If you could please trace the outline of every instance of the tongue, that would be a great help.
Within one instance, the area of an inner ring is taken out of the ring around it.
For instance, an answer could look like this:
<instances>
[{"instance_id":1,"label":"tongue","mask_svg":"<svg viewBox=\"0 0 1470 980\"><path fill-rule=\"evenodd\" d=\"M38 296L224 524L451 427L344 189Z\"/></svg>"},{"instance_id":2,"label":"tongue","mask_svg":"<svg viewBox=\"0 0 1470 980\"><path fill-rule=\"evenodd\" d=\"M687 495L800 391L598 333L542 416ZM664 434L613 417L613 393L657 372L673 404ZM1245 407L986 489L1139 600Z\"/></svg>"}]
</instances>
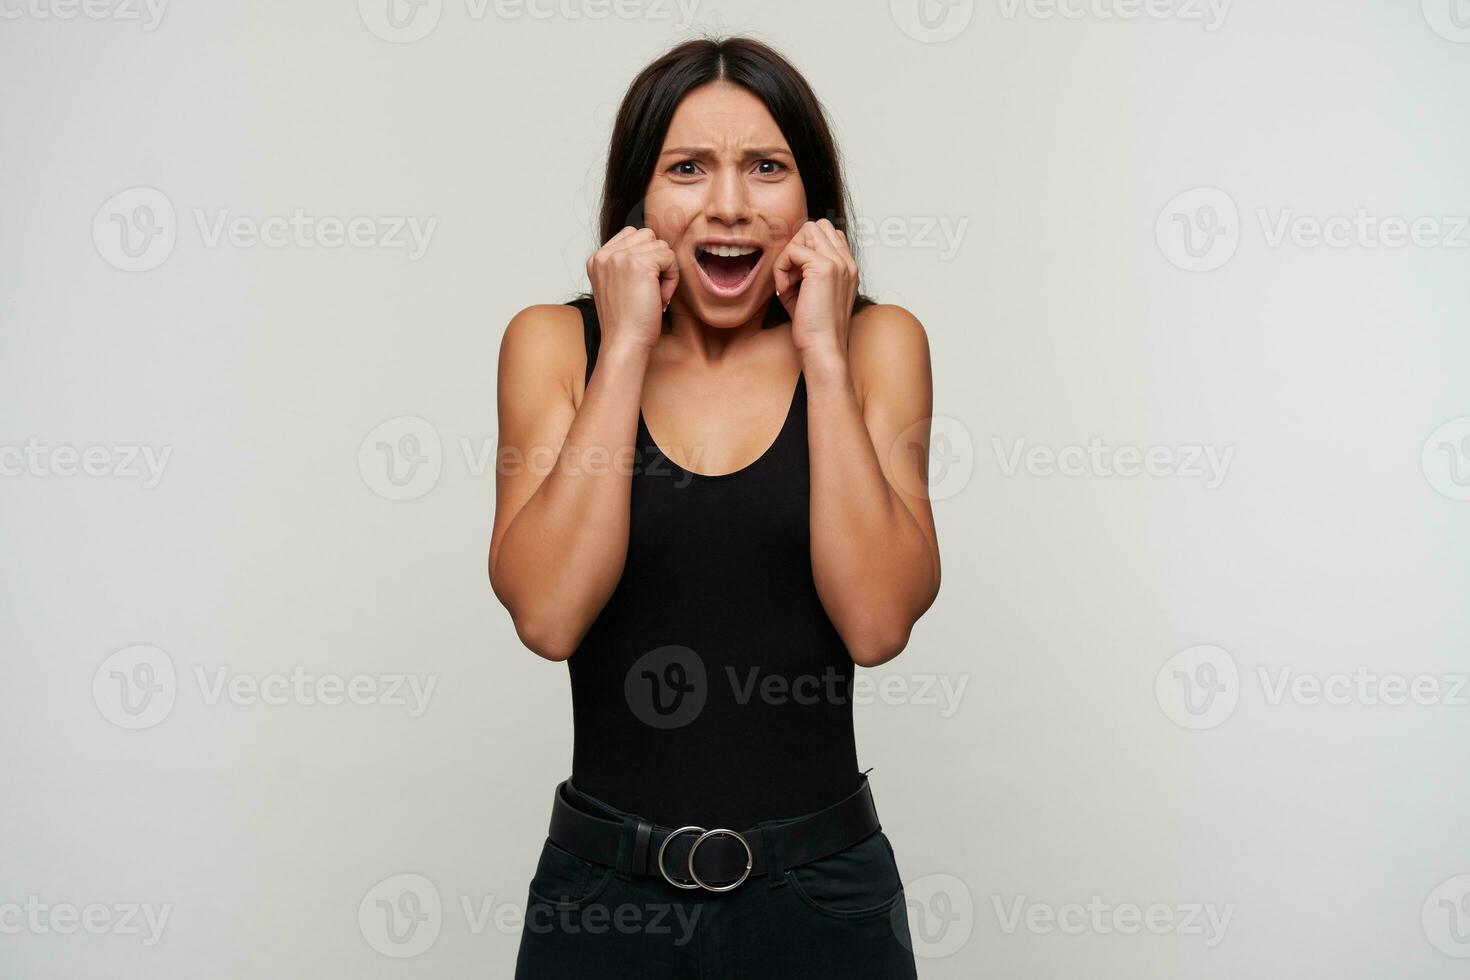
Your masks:
<instances>
[{"instance_id":1,"label":"tongue","mask_svg":"<svg viewBox=\"0 0 1470 980\"><path fill-rule=\"evenodd\" d=\"M759 259L760 253L756 252L745 256L727 257L704 253L700 257L701 264L712 281L721 288L735 288L742 282Z\"/></svg>"}]
</instances>

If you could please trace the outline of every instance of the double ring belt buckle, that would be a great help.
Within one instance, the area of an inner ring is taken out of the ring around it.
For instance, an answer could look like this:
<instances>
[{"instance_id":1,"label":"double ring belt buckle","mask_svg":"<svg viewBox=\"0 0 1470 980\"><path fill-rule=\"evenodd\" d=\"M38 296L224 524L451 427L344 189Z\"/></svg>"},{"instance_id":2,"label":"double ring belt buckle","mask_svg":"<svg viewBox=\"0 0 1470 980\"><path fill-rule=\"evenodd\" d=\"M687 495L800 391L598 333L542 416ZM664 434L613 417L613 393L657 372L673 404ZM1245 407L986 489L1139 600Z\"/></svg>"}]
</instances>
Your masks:
<instances>
[{"instance_id":1,"label":"double ring belt buckle","mask_svg":"<svg viewBox=\"0 0 1470 980\"><path fill-rule=\"evenodd\" d=\"M691 890L700 888L712 892L727 892L741 885L750 875L753 865L753 851L747 839L737 831L721 828L710 830L697 826L684 826L670 833L660 845L657 862L659 871L666 881L678 888ZM717 886L708 884L700 878L693 867L698 847L706 840L717 835L729 835L740 841L747 854L745 868L741 876L732 883ZM689 848L687 864L692 883L686 883L675 880L669 875L664 862L665 853L670 841L683 833L696 833L700 835Z\"/></svg>"}]
</instances>

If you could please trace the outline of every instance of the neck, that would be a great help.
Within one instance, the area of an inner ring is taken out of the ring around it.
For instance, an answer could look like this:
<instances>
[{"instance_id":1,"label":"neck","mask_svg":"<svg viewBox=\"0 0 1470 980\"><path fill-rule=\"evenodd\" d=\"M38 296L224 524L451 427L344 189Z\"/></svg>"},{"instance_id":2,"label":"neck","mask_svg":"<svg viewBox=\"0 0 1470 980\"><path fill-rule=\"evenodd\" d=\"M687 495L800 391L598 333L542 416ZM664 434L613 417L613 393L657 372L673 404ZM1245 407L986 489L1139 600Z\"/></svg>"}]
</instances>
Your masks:
<instances>
[{"instance_id":1,"label":"neck","mask_svg":"<svg viewBox=\"0 0 1470 980\"><path fill-rule=\"evenodd\" d=\"M668 316L670 325L665 331L665 336L670 337L675 347L707 360L718 360L762 333L766 310L764 305L749 319L733 327L715 327L702 320L677 297L669 305Z\"/></svg>"}]
</instances>

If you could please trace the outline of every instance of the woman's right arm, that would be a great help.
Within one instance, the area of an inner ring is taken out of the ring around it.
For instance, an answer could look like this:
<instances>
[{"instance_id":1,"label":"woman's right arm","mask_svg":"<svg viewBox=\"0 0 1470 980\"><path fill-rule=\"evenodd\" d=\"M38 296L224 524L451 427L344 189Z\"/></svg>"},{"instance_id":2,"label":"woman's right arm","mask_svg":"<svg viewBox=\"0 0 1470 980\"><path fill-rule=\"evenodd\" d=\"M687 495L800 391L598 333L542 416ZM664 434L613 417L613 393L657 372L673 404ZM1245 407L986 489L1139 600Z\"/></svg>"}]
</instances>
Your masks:
<instances>
[{"instance_id":1,"label":"woman's right arm","mask_svg":"<svg viewBox=\"0 0 1470 980\"><path fill-rule=\"evenodd\" d=\"M529 649L548 660L568 659L618 584L627 554L633 452L643 380L667 295L672 252L647 231L631 234L628 228L594 255L588 266L604 331L595 371L577 408L569 365L583 364L573 351L582 345L581 314L571 306L540 305L527 308L512 319L501 342L498 371L498 434L495 513L489 557L491 587L511 615L518 635Z\"/></svg>"}]
</instances>

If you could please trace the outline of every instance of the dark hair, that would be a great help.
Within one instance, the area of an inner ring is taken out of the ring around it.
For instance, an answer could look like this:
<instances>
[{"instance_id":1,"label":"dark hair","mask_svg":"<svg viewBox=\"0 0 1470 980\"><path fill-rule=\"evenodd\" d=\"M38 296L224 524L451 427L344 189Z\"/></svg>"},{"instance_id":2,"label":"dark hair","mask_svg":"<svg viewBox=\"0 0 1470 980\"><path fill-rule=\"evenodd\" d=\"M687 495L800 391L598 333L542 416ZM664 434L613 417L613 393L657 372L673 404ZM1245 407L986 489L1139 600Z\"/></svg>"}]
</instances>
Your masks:
<instances>
[{"instance_id":1,"label":"dark hair","mask_svg":"<svg viewBox=\"0 0 1470 980\"><path fill-rule=\"evenodd\" d=\"M808 220L826 219L846 233L850 202L841 173L840 158L821 104L802 75L786 59L770 47L749 37L691 39L674 47L643 69L630 85L619 108L611 138L599 218L600 246L626 226L643 227L643 200L676 107L688 92L708 82L723 80L744 87L761 100L771 114L790 147L805 190ZM763 328L785 322L788 313L775 296L767 306ZM859 292L852 310L873 304L873 300ZM856 259L857 247L849 235L849 248ZM666 311L663 324L666 332L671 322ZM591 301L591 293L583 293L578 300Z\"/></svg>"}]
</instances>

